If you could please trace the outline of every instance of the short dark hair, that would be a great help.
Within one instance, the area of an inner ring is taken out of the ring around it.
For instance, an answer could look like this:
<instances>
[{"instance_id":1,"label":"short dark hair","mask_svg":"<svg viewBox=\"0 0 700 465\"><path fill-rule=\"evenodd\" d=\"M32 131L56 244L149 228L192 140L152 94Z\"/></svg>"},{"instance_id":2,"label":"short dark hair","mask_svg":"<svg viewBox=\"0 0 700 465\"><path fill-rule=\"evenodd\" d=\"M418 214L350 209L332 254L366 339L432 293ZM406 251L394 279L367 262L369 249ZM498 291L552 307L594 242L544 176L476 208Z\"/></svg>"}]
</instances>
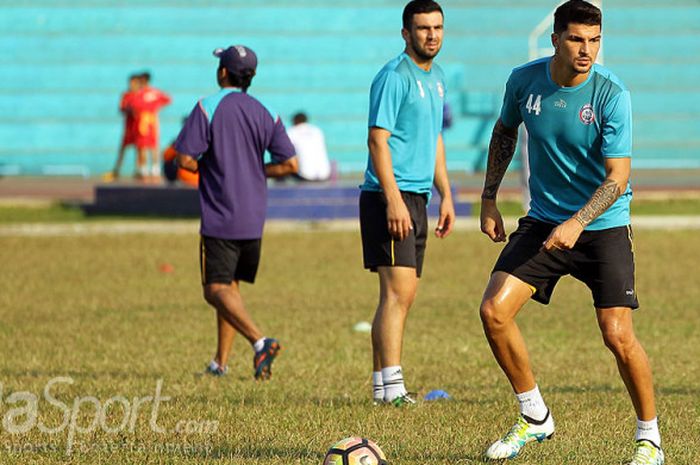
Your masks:
<instances>
[{"instance_id":1,"label":"short dark hair","mask_svg":"<svg viewBox=\"0 0 700 465\"><path fill-rule=\"evenodd\" d=\"M413 17L416 14L429 13L437 11L444 17L443 11L440 5L436 2L432 0L412 0L404 8L402 19L404 29L410 30L412 25Z\"/></svg>"},{"instance_id":2,"label":"short dark hair","mask_svg":"<svg viewBox=\"0 0 700 465\"><path fill-rule=\"evenodd\" d=\"M308 118L306 114L303 112L299 112L295 114L294 113L292 120L293 124L295 125L304 123L308 122Z\"/></svg>"},{"instance_id":3,"label":"short dark hair","mask_svg":"<svg viewBox=\"0 0 700 465\"><path fill-rule=\"evenodd\" d=\"M602 13L599 8L588 2L583 0L569 0L557 8L554 14L554 33L559 34L567 29L570 23L589 25L597 25L602 27Z\"/></svg>"},{"instance_id":4,"label":"short dark hair","mask_svg":"<svg viewBox=\"0 0 700 465\"><path fill-rule=\"evenodd\" d=\"M143 72L138 76L142 79L148 83L149 81L150 83L151 75L150 73L146 71L147 72Z\"/></svg>"},{"instance_id":5,"label":"short dark hair","mask_svg":"<svg viewBox=\"0 0 700 465\"><path fill-rule=\"evenodd\" d=\"M235 74L227 70L227 79L230 85L234 87L239 88L244 92L250 87L252 80L255 75L255 70L251 69L245 69L239 73ZM219 74L224 67L219 66Z\"/></svg>"}]
</instances>

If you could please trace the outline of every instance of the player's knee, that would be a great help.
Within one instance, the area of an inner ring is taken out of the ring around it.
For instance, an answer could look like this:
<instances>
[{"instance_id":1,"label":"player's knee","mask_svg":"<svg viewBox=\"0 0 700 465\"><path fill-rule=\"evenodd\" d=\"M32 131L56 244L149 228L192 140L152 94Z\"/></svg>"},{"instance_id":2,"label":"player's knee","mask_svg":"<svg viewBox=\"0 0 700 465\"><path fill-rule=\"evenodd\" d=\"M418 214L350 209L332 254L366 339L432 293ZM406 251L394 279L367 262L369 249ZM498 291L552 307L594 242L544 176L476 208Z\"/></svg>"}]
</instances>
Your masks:
<instances>
[{"instance_id":1,"label":"player's knee","mask_svg":"<svg viewBox=\"0 0 700 465\"><path fill-rule=\"evenodd\" d=\"M404 312L408 312L412 304L416 294L411 294L398 292L394 292L390 290L383 294L380 305L385 308L391 308L400 310Z\"/></svg>"},{"instance_id":2,"label":"player's knee","mask_svg":"<svg viewBox=\"0 0 700 465\"><path fill-rule=\"evenodd\" d=\"M489 333L497 332L507 325L511 321L497 304L491 299L486 299L482 301L480 308L480 317L485 330Z\"/></svg>"},{"instance_id":3,"label":"player's knee","mask_svg":"<svg viewBox=\"0 0 700 465\"><path fill-rule=\"evenodd\" d=\"M602 337L607 348L611 350L614 354L623 355L627 354L636 343L636 339L633 332L625 328L623 328L617 325L608 325L602 329Z\"/></svg>"},{"instance_id":4,"label":"player's knee","mask_svg":"<svg viewBox=\"0 0 700 465\"><path fill-rule=\"evenodd\" d=\"M212 291L208 286L204 286L203 289L203 297L207 303L213 306L215 306L215 295Z\"/></svg>"},{"instance_id":5,"label":"player's knee","mask_svg":"<svg viewBox=\"0 0 700 465\"><path fill-rule=\"evenodd\" d=\"M203 296L206 302L214 307L218 307L220 300L220 295L221 289L215 284L211 284L203 286Z\"/></svg>"}]
</instances>

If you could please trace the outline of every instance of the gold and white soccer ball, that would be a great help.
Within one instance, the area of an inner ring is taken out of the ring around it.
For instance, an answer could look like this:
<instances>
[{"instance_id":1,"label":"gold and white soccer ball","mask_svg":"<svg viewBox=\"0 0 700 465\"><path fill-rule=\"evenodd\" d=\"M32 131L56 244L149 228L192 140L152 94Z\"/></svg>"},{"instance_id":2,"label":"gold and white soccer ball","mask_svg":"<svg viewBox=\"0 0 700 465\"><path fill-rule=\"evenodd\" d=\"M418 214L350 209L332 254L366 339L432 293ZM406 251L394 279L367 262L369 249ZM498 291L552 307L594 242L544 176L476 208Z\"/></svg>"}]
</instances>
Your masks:
<instances>
[{"instance_id":1,"label":"gold and white soccer ball","mask_svg":"<svg viewBox=\"0 0 700 465\"><path fill-rule=\"evenodd\" d=\"M383 452L376 443L368 439L357 437L350 437L342 440L333 445L326 454L323 465L389 465Z\"/></svg>"}]
</instances>

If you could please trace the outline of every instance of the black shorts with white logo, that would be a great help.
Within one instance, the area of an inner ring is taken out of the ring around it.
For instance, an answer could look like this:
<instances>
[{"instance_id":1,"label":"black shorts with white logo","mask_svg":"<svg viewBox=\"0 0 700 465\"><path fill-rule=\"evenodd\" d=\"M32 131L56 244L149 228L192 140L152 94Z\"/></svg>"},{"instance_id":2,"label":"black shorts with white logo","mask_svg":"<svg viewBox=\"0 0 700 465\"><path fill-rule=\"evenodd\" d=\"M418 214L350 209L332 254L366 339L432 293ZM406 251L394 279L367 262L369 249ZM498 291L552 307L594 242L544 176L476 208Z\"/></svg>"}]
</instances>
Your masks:
<instances>
[{"instance_id":1,"label":"black shorts with white logo","mask_svg":"<svg viewBox=\"0 0 700 465\"><path fill-rule=\"evenodd\" d=\"M234 281L244 281L254 283L260 259L261 239L243 240L230 240L201 236L200 241L200 261L202 284L224 283L229 284Z\"/></svg>"},{"instance_id":2,"label":"black shorts with white logo","mask_svg":"<svg viewBox=\"0 0 700 465\"><path fill-rule=\"evenodd\" d=\"M596 308L627 307L635 309L639 306L635 289L634 275L635 269L631 226L625 226L593 231L584 231L573 248L569 250L561 250L543 251L543 243L556 225L544 222L528 217L520 218L517 230L513 232L494 267L493 272L500 271L513 275L531 286L534 290L533 299L544 304L548 304L559 277L569 274L586 284L591 291Z\"/></svg>"},{"instance_id":3,"label":"black shorts with white logo","mask_svg":"<svg viewBox=\"0 0 700 465\"><path fill-rule=\"evenodd\" d=\"M413 228L405 239L398 241L389 234L386 212L387 205L383 192L362 191L359 199L361 234L362 238L364 267L375 272L379 266L397 266L415 268L417 277L421 276L427 238L427 195L407 192L400 192L410 215Z\"/></svg>"}]
</instances>

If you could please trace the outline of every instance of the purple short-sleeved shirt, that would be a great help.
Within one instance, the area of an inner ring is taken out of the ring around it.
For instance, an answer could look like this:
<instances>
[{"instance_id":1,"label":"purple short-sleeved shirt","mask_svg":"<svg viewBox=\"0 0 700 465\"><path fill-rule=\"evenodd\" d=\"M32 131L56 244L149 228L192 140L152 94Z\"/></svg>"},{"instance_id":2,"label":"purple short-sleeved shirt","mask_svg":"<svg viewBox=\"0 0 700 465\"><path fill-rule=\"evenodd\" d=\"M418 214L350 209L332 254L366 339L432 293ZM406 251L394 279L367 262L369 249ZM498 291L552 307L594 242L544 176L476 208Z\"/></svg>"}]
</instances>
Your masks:
<instances>
[{"instance_id":1,"label":"purple short-sleeved shirt","mask_svg":"<svg viewBox=\"0 0 700 465\"><path fill-rule=\"evenodd\" d=\"M267 187L264 169L264 152L269 151L274 162L281 162L295 156L295 150L287 135L281 119L253 97L234 88L223 88L218 93L199 101L190 114L175 143L175 148L178 152L199 158L199 187L201 211L201 234L222 239L261 239L265 219L267 199Z\"/></svg>"}]
</instances>

